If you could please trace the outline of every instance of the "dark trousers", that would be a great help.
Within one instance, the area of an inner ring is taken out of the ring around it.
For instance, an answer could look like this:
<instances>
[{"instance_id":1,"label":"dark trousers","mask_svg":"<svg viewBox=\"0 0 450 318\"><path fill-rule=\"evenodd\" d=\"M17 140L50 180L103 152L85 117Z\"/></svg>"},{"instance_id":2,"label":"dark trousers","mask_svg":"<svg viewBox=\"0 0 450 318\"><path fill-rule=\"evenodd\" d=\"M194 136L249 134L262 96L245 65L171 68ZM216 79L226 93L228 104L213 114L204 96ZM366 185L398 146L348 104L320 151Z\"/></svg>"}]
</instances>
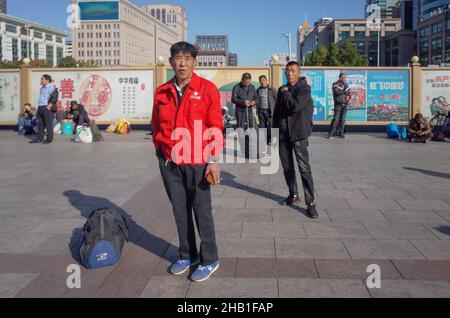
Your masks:
<instances>
[{"instance_id":1,"label":"dark trousers","mask_svg":"<svg viewBox=\"0 0 450 318\"><path fill-rule=\"evenodd\" d=\"M212 211L212 203L210 187L209 183L204 179L205 165L185 166L178 166L171 162L166 165L166 160L159 156L159 164L162 177L168 196L171 202L177 227L180 244L179 251L181 260L196 259L200 256L200 261L203 266L209 266L218 260L218 251L216 242L214 221ZM194 224L194 217L201 241L200 248L200 254L197 249Z\"/></svg>"},{"instance_id":2,"label":"dark trousers","mask_svg":"<svg viewBox=\"0 0 450 318\"><path fill-rule=\"evenodd\" d=\"M37 140L41 142L45 139L44 138L45 130L47 130L47 141L51 142L52 140L53 142L53 127L54 113L51 111L46 108L48 107L39 107L37 112L38 126Z\"/></svg>"},{"instance_id":3,"label":"dark trousers","mask_svg":"<svg viewBox=\"0 0 450 318\"><path fill-rule=\"evenodd\" d=\"M329 135L332 136L341 135L342 137L345 133L345 129L347 110L347 106L341 105L336 105L334 109L334 116L333 120L331 124Z\"/></svg>"},{"instance_id":4,"label":"dark trousers","mask_svg":"<svg viewBox=\"0 0 450 318\"><path fill-rule=\"evenodd\" d=\"M408 136L409 139L411 140L415 139L418 142L422 142L422 143L427 141L431 136L431 134L430 134L419 136L416 134L411 134L411 132Z\"/></svg>"},{"instance_id":5,"label":"dark trousers","mask_svg":"<svg viewBox=\"0 0 450 318\"><path fill-rule=\"evenodd\" d=\"M311 167L309 161L309 154L308 149L309 143L308 139L301 140L296 142L292 142L289 137L288 133L284 133L280 130L280 139L279 152L285 178L291 195L298 195L299 193L295 169L294 154L301 176L303 186L306 204L315 203L315 194L314 185Z\"/></svg>"},{"instance_id":6,"label":"dark trousers","mask_svg":"<svg viewBox=\"0 0 450 318\"><path fill-rule=\"evenodd\" d=\"M269 110L259 110L259 114L258 112L260 124L260 128L264 128L267 129L267 143L270 144L271 142L271 131L272 127L271 120L271 115Z\"/></svg>"},{"instance_id":7,"label":"dark trousers","mask_svg":"<svg viewBox=\"0 0 450 318\"><path fill-rule=\"evenodd\" d=\"M244 128L242 129L246 130L249 128L257 128L256 125L256 121L254 116L253 115L253 107L249 107L247 112L247 109L236 108L236 110L237 128ZM247 114L248 112L248 117L247 119Z\"/></svg>"}]
</instances>

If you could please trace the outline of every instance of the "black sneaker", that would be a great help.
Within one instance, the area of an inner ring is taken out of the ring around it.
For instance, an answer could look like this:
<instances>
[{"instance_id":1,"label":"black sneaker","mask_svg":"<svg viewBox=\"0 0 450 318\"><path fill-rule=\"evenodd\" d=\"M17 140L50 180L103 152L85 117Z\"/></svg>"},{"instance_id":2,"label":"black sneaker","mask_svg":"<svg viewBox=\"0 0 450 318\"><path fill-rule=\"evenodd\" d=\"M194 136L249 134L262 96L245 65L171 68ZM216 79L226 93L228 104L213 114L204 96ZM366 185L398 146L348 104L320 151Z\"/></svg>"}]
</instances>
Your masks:
<instances>
[{"instance_id":1,"label":"black sneaker","mask_svg":"<svg viewBox=\"0 0 450 318\"><path fill-rule=\"evenodd\" d=\"M289 206L297 204L300 202L298 195L289 195L284 201L280 202L280 205L285 206Z\"/></svg>"},{"instance_id":2,"label":"black sneaker","mask_svg":"<svg viewBox=\"0 0 450 318\"><path fill-rule=\"evenodd\" d=\"M339 136L341 139L345 139L347 137L345 135L341 135Z\"/></svg>"},{"instance_id":3,"label":"black sneaker","mask_svg":"<svg viewBox=\"0 0 450 318\"><path fill-rule=\"evenodd\" d=\"M307 216L312 219L317 219L319 216L317 211L316 206L313 202L312 204L309 204L307 208Z\"/></svg>"},{"instance_id":4,"label":"black sneaker","mask_svg":"<svg viewBox=\"0 0 450 318\"><path fill-rule=\"evenodd\" d=\"M28 143L33 144L38 144L42 142L38 140L37 140L33 140Z\"/></svg>"},{"instance_id":5,"label":"black sneaker","mask_svg":"<svg viewBox=\"0 0 450 318\"><path fill-rule=\"evenodd\" d=\"M52 144L52 141L44 141L43 144L46 145Z\"/></svg>"}]
</instances>

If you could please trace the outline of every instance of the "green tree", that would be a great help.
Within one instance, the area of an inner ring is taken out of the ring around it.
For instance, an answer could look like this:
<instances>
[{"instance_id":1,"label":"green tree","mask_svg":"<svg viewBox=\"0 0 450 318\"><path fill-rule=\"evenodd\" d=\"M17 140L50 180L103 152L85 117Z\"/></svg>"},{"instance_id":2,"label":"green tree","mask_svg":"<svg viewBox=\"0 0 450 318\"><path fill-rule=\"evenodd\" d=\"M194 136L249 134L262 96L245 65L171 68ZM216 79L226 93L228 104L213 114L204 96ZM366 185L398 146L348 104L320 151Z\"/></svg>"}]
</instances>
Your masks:
<instances>
[{"instance_id":1,"label":"green tree","mask_svg":"<svg viewBox=\"0 0 450 318\"><path fill-rule=\"evenodd\" d=\"M341 48L341 59L340 59L343 66L368 66L368 62L364 56L360 53L359 53L354 44L353 44L349 42L345 42L343 46Z\"/></svg>"},{"instance_id":2,"label":"green tree","mask_svg":"<svg viewBox=\"0 0 450 318\"><path fill-rule=\"evenodd\" d=\"M341 60L342 56L342 53L340 49L337 45L333 43L330 46L328 49L328 55L326 65L329 66L342 66L342 64L343 64Z\"/></svg>"},{"instance_id":3,"label":"green tree","mask_svg":"<svg viewBox=\"0 0 450 318\"><path fill-rule=\"evenodd\" d=\"M305 64L307 66L327 66L328 50L324 45L319 44L316 49L315 51L314 51L306 57Z\"/></svg>"},{"instance_id":4,"label":"green tree","mask_svg":"<svg viewBox=\"0 0 450 318\"><path fill-rule=\"evenodd\" d=\"M69 56L62 58L58 66L58 67L63 68L76 68L78 63L72 56Z\"/></svg>"},{"instance_id":5,"label":"green tree","mask_svg":"<svg viewBox=\"0 0 450 318\"><path fill-rule=\"evenodd\" d=\"M305 58L305 66L367 66L368 63L364 55L358 52L356 48L353 44L349 42L345 42L341 47L335 44L331 44L329 48L325 48L324 46L319 44L317 48Z\"/></svg>"},{"instance_id":6,"label":"green tree","mask_svg":"<svg viewBox=\"0 0 450 318\"><path fill-rule=\"evenodd\" d=\"M90 60L86 61L78 61L78 67L83 68L96 68L98 67L96 62L93 60Z\"/></svg>"},{"instance_id":7,"label":"green tree","mask_svg":"<svg viewBox=\"0 0 450 318\"><path fill-rule=\"evenodd\" d=\"M48 65L45 60L31 60L30 65L30 67L35 68L49 68L52 67Z\"/></svg>"}]
</instances>

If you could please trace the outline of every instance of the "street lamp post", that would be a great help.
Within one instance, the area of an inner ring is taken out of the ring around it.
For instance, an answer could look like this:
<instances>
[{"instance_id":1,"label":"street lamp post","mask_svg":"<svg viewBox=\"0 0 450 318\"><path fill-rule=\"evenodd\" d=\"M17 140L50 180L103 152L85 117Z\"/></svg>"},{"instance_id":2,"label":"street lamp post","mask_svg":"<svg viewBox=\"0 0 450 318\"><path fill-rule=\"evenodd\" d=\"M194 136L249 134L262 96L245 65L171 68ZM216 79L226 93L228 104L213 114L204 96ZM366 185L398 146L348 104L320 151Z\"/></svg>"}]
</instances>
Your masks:
<instances>
[{"instance_id":1,"label":"street lamp post","mask_svg":"<svg viewBox=\"0 0 450 318\"><path fill-rule=\"evenodd\" d=\"M292 61L292 38L291 33L282 33L281 36L287 39L288 43L289 59L289 61Z\"/></svg>"}]
</instances>

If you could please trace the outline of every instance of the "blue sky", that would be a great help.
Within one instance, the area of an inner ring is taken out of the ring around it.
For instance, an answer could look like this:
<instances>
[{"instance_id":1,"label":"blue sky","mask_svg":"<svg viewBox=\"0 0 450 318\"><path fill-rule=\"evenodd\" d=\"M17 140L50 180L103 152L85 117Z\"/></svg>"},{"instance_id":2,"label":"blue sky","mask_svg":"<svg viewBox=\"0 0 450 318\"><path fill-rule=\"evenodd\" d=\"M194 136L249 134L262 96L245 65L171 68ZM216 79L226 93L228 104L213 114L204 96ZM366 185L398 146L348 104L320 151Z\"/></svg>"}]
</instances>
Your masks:
<instances>
[{"instance_id":1,"label":"blue sky","mask_svg":"<svg viewBox=\"0 0 450 318\"><path fill-rule=\"evenodd\" d=\"M167 2L181 4L186 8L188 16L190 41L194 40L196 34L228 34L230 39L230 50L239 54L239 65L260 65L265 60L269 59L272 53L287 52L287 41L281 38L280 33L285 32L291 32L293 37L293 50L295 54L296 40L296 28L303 23L306 14L311 25L319 18L325 16L335 18L362 18L364 14L364 6L365 0L347 0L339 2L335 0L315 0L311 1L297 0L268 1L264 0L194 0L188 1L174 0ZM51 26L68 31L66 24L67 15L66 8L71 0L41 0L37 1L23 0L8 0L9 14ZM133 0L134 4L141 5L152 2L161 3L165 0L152 1L146 0Z\"/></svg>"}]
</instances>

